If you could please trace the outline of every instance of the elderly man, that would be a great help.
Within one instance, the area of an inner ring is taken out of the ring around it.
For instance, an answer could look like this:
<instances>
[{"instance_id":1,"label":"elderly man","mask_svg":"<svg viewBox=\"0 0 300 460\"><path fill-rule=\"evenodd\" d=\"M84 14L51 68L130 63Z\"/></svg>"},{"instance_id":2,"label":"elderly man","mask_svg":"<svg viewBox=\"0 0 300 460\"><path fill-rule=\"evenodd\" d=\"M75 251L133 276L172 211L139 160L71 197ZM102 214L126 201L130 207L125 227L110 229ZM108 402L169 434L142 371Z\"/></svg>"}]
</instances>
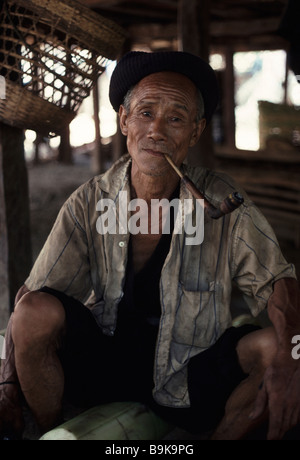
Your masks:
<instances>
[{"instance_id":1,"label":"elderly man","mask_svg":"<svg viewBox=\"0 0 300 460\"><path fill-rule=\"evenodd\" d=\"M144 53L131 51L118 64L111 79L110 100L119 115L122 133L126 136L129 155L125 156L103 175L94 178L74 192L62 208L53 229L30 274L17 296L15 309L8 326L6 338L6 359L2 361L0 389L1 393L0 408L2 429L22 430L19 395L23 395L43 432L60 423L63 397L82 407L123 399L142 401L162 416L192 432L213 431L212 439L240 439L262 421L269 419L268 439L281 439L284 433L299 422L300 398L300 364L291 354L293 337L300 333L298 286L293 266L286 263L273 232L260 212L244 194L245 201L238 209L217 219L204 215L204 241L200 244L187 244L187 231L175 231L176 211L170 212L170 231L164 231L162 214L155 232L150 204L155 200L192 199L191 194L165 158L165 153L203 191L205 198L217 207L237 187L229 177L201 168L192 168L183 164L189 148L197 143L218 102L216 77L211 68L199 58L188 53L174 52ZM230 299L233 280L242 291L254 316L267 307L273 328L262 329L249 325L238 328L231 327ZM140 199L149 206L144 220L148 231L140 231L136 221L135 232L119 224L135 216L140 208L133 206L124 211L121 199L125 195L129 200ZM99 217L108 203L114 203L115 224L99 230ZM88 301L92 293L94 302Z\"/></svg>"}]
</instances>

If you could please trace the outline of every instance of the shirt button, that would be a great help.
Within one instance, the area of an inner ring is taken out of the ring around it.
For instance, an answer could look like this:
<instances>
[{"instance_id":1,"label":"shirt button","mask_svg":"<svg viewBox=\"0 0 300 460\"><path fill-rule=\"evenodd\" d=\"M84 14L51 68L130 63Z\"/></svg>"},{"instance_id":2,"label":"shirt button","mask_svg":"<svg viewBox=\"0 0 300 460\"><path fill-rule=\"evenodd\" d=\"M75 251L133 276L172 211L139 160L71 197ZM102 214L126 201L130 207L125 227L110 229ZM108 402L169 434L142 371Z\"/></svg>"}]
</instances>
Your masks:
<instances>
[{"instance_id":1,"label":"shirt button","mask_svg":"<svg viewBox=\"0 0 300 460\"><path fill-rule=\"evenodd\" d=\"M122 248L125 246L125 242L124 241L120 241L119 243L119 247Z\"/></svg>"}]
</instances>

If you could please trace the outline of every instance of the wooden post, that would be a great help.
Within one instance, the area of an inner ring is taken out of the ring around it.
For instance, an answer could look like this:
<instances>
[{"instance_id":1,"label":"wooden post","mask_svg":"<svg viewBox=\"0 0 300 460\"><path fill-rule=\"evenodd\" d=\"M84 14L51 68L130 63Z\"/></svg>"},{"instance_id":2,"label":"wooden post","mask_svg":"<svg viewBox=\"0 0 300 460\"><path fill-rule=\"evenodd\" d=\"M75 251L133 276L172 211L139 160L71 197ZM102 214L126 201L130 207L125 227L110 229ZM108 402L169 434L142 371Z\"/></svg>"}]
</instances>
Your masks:
<instances>
[{"instance_id":1,"label":"wooden post","mask_svg":"<svg viewBox=\"0 0 300 460\"><path fill-rule=\"evenodd\" d=\"M118 115L117 122L117 131L113 138L113 140L112 161L115 162L125 154L127 153L127 146L126 137L122 134L119 123L119 117Z\"/></svg>"},{"instance_id":2,"label":"wooden post","mask_svg":"<svg viewBox=\"0 0 300 460\"><path fill-rule=\"evenodd\" d=\"M178 28L179 48L180 50L192 53L201 57L208 62L209 58L210 28L210 8L211 0L179 0L178 7ZM214 164L214 150L211 123L205 129L198 144L190 150L187 160L190 164L213 168Z\"/></svg>"},{"instance_id":3,"label":"wooden post","mask_svg":"<svg viewBox=\"0 0 300 460\"><path fill-rule=\"evenodd\" d=\"M99 79L93 89L93 111L95 127L95 148L93 153L92 170L94 174L101 174L103 171L103 164L101 144L100 120L99 114L100 104Z\"/></svg>"},{"instance_id":4,"label":"wooden post","mask_svg":"<svg viewBox=\"0 0 300 460\"><path fill-rule=\"evenodd\" d=\"M128 153L127 144L127 139L122 133L120 127L120 122L118 114L117 117L117 131L112 140L112 162L115 162L125 154ZM132 46L133 44L131 38L128 38L124 43L121 51L119 55L118 60L128 52L132 50Z\"/></svg>"},{"instance_id":5,"label":"wooden post","mask_svg":"<svg viewBox=\"0 0 300 460\"><path fill-rule=\"evenodd\" d=\"M72 148L70 144L70 127L68 124L63 130L61 133L61 140L59 148L58 161L65 164L72 164L73 160L72 153Z\"/></svg>"},{"instance_id":6,"label":"wooden post","mask_svg":"<svg viewBox=\"0 0 300 460\"><path fill-rule=\"evenodd\" d=\"M224 113L227 115L224 117L225 133L225 143L227 147L231 150L235 149L235 135L236 131L235 126L235 82L233 60L233 50L228 46L225 51L226 61L225 75L224 82L223 95Z\"/></svg>"},{"instance_id":7,"label":"wooden post","mask_svg":"<svg viewBox=\"0 0 300 460\"><path fill-rule=\"evenodd\" d=\"M289 70L289 64L288 53L286 53L286 57L285 74L284 89L283 104L287 105L288 103L288 88Z\"/></svg>"},{"instance_id":8,"label":"wooden post","mask_svg":"<svg viewBox=\"0 0 300 460\"><path fill-rule=\"evenodd\" d=\"M61 133L61 140L58 151L58 161L65 164L73 164L72 148L70 142L70 125L66 125L68 126L64 127ZM71 104L71 90L68 94L68 99L65 105L66 109L70 110ZM69 66L68 66L66 75L68 78L72 78L72 73ZM66 57L69 64L71 61L71 55L69 51Z\"/></svg>"},{"instance_id":9,"label":"wooden post","mask_svg":"<svg viewBox=\"0 0 300 460\"><path fill-rule=\"evenodd\" d=\"M34 143L35 145L34 162L36 165L40 163L39 150L40 145L43 141L44 138L42 134L38 133L36 133L36 139Z\"/></svg>"},{"instance_id":10,"label":"wooden post","mask_svg":"<svg viewBox=\"0 0 300 460\"><path fill-rule=\"evenodd\" d=\"M32 263L30 229L30 223L29 200L27 171L24 154L24 134L23 130L11 127L1 123L0 128L1 152L1 178L0 182L1 220L1 229L0 278L4 280L4 284L1 284L1 291L5 293L0 306L0 318L3 323L0 323L0 329L6 326L5 322L13 308L15 295L28 276Z\"/></svg>"},{"instance_id":11,"label":"wooden post","mask_svg":"<svg viewBox=\"0 0 300 460\"><path fill-rule=\"evenodd\" d=\"M6 212L5 200L4 187L3 169L2 165L3 163L2 144L0 137L0 287L1 285L0 294L0 330L6 327L10 312L9 297L9 289L8 266L8 246L7 235Z\"/></svg>"}]
</instances>

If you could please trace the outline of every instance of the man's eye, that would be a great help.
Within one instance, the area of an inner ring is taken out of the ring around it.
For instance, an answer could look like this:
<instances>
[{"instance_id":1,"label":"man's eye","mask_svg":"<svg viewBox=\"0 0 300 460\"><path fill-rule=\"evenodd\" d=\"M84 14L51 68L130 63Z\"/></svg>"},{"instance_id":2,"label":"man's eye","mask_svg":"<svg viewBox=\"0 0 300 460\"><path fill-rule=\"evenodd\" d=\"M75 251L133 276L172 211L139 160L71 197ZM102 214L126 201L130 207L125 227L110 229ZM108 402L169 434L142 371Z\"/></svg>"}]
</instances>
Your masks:
<instances>
[{"instance_id":1,"label":"man's eye","mask_svg":"<svg viewBox=\"0 0 300 460\"><path fill-rule=\"evenodd\" d=\"M143 111L142 114L143 116L147 117L151 117L151 113L147 111Z\"/></svg>"},{"instance_id":2,"label":"man's eye","mask_svg":"<svg viewBox=\"0 0 300 460\"><path fill-rule=\"evenodd\" d=\"M182 120L178 117L171 117L171 121L174 122L179 122Z\"/></svg>"}]
</instances>

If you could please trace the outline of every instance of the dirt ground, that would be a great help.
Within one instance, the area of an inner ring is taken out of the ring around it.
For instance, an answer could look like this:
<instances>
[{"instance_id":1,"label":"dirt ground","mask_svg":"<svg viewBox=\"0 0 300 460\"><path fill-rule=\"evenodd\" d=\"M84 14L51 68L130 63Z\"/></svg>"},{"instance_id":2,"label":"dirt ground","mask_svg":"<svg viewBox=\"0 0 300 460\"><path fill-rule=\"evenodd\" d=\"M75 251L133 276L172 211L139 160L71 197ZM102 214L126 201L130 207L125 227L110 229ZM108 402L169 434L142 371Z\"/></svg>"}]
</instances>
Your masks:
<instances>
[{"instance_id":1,"label":"dirt ground","mask_svg":"<svg viewBox=\"0 0 300 460\"><path fill-rule=\"evenodd\" d=\"M33 261L35 260L45 241L54 223L61 206L74 190L93 176L91 169L89 160L84 158L75 159L74 165L66 165L56 162L43 163L39 165L28 164L28 171L29 190L30 200L31 229Z\"/></svg>"}]
</instances>

